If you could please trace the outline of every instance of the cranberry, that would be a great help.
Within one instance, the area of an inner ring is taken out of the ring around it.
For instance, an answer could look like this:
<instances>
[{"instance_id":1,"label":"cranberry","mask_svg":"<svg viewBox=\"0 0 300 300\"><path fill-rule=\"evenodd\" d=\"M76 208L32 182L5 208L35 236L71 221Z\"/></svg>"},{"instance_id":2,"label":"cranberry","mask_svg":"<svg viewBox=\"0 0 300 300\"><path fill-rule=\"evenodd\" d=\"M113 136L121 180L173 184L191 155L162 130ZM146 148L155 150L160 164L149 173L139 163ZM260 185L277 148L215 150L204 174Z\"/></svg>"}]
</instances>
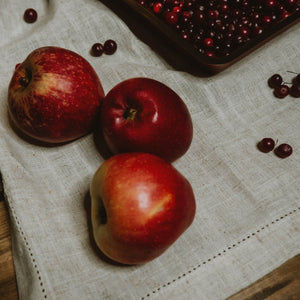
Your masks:
<instances>
[{"instance_id":1,"label":"cranberry","mask_svg":"<svg viewBox=\"0 0 300 300\"><path fill-rule=\"evenodd\" d=\"M191 12L187 11L183 11L182 14L184 16L188 18L191 18Z\"/></svg>"},{"instance_id":2,"label":"cranberry","mask_svg":"<svg viewBox=\"0 0 300 300\"><path fill-rule=\"evenodd\" d=\"M195 34L193 38L194 40L194 45L196 46L200 44L203 40L203 35L199 34L201 33L196 33L198 34Z\"/></svg>"},{"instance_id":3,"label":"cranberry","mask_svg":"<svg viewBox=\"0 0 300 300\"><path fill-rule=\"evenodd\" d=\"M265 4L267 8L271 8L271 9L275 7L276 5L276 1L274 0L266 0L265 3Z\"/></svg>"},{"instance_id":4,"label":"cranberry","mask_svg":"<svg viewBox=\"0 0 300 300\"><path fill-rule=\"evenodd\" d=\"M213 39L211 38L205 38L204 41L205 46L210 47L214 46L213 45Z\"/></svg>"},{"instance_id":5,"label":"cranberry","mask_svg":"<svg viewBox=\"0 0 300 300\"><path fill-rule=\"evenodd\" d=\"M174 8L173 6L172 12L175 12L173 13L179 14L181 11L181 7L177 6L175 6Z\"/></svg>"},{"instance_id":6,"label":"cranberry","mask_svg":"<svg viewBox=\"0 0 300 300\"><path fill-rule=\"evenodd\" d=\"M139 4L145 7L147 6L147 4L146 0L138 0Z\"/></svg>"},{"instance_id":7,"label":"cranberry","mask_svg":"<svg viewBox=\"0 0 300 300\"><path fill-rule=\"evenodd\" d=\"M216 10L209 10L207 13L207 15L209 19L214 19L212 20L217 19L218 15L219 17L219 12Z\"/></svg>"},{"instance_id":8,"label":"cranberry","mask_svg":"<svg viewBox=\"0 0 300 300\"><path fill-rule=\"evenodd\" d=\"M190 38L190 36L188 32L184 30L181 32L181 34L183 39L185 40L189 40Z\"/></svg>"},{"instance_id":9,"label":"cranberry","mask_svg":"<svg viewBox=\"0 0 300 300\"><path fill-rule=\"evenodd\" d=\"M262 16L260 12L256 11L255 11L251 14L251 18L256 21L259 21L260 20Z\"/></svg>"},{"instance_id":10,"label":"cranberry","mask_svg":"<svg viewBox=\"0 0 300 300\"><path fill-rule=\"evenodd\" d=\"M30 23L34 23L37 19L38 15L36 11L32 8L27 8L29 9L26 9L23 16L25 21L25 22Z\"/></svg>"},{"instance_id":11,"label":"cranberry","mask_svg":"<svg viewBox=\"0 0 300 300\"><path fill-rule=\"evenodd\" d=\"M267 153L273 150L275 146L275 143L273 139L271 138L263 138L258 144L257 146L260 151L266 153Z\"/></svg>"},{"instance_id":12,"label":"cranberry","mask_svg":"<svg viewBox=\"0 0 300 300\"><path fill-rule=\"evenodd\" d=\"M255 26L252 33L254 35L252 36L256 36L259 35L263 33L263 28L260 26Z\"/></svg>"},{"instance_id":13,"label":"cranberry","mask_svg":"<svg viewBox=\"0 0 300 300\"><path fill-rule=\"evenodd\" d=\"M300 84L293 84L290 89L290 95L294 97L299 98L300 96Z\"/></svg>"},{"instance_id":14,"label":"cranberry","mask_svg":"<svg viewBox=\"0 0 300 300\"><path fill-rule=\"evenodd\" d=\"M300 85L300 74L296 74L298 75L294 78L293 83L299 85Z\"/></svg>"},{"instance_id":15,"label":"cranberry","mask_svg":"<svg viewBox=\"0 0 300 300\"><path fill-rule=\"evenodd\" d=\"M220 9L221 13L227 13L229 10L229 5L226 3L222 3Z\"/></svg>"},{"instance_id":16,"label":"cranberry","mask_svg":"<svg viewBox=\"0 0 300 300\"><path fill-rule=\"evenodd\" d=\"M100 43L96 43L92 46L91 50L91 54L96 57L97 57L101 56L104 52L104 46Z\"/></svg>"},{"instance_id":17,"label":"cranberry","mask_svg":"<svg viewBox=\"0 0 300 300\"><path fill-rule=\"evenodd\" d=\"M153 6L153 11L158 14L162 12L164 8L162 3L160 2L156 2Z\"/></svg>"},{"instance_id":18,"label":"cranberry","mask_svg":"<svg viewBox=\"0 0 300 300\"><path fill-rule=\"evenodd\" d=\"M280 145L274 150L276 151L274 151L277 156L281 158L285 158L291 155L293 151L292 147L288 144L284 144L286 143Z\"/></svg>"},{"instance_id":19,"label":"cranberry","mask_svg":"<svg viewBox=\"0 0 300 300\"><path fill-rule=\"evenodd\" d=\"M287 11L285 11L283 12L281 17L284 19L290 16L290 13Z\"/></svg>"},{"instance_id":20,"label":"cranberry","mask_svg":"<svg viewBox=\"0 0 300 300\"><path fill-rule=\"evenodd\" d=\"M166 12L165 19L167 22L168 23L172 25L176 24L178 21L178 17L177 13L176 13L172 11L167 13Z\"/></svg>"},{"instance_id":21,"label":"cranberry","mask_svg":"<svg viewBox=\"0 0 300 300\"><path fill-rule=\"evenodd\" d=\"M283 80L281 76L282 75L276 74L275 74L271 76L268 81L268 85L272 88L273 88L277 87L281 85Z\"/></svg>"},{"instance_id":22,"label":"cranberry","mask_svg":"<svg viewBox=\"0 0 300 300\"><path fill-rule=\"evenodd\" d=\"M286 2L287 6L288 9L292 9L296 6L299 5L297 0L286 0L287 4Z\"/></svg>"},{"instance_id":23,"label":"cranberry","mask_svg":"<svg viewBox=\"0 0 300 300\"><path fill-rule=\"evenodd\" d=\"M239 31L239 33L242 37L243 38L245 39L246 37L247 39L250 33L249 29L246 27L241 27Z\"/></svg>"},{"instance_id":24,"label":"cranberry","mask_svg":"<svg viewBox=\"0 0 300 300\"><path fill-rule=\"evenodd\" d=\"M203 24L206 19L205 14L201 11L200 10L196 11L193 15L193 21L198 25L199 25Z\"/></svg>"},{"instance_id":25,"label":"cranberry","mask_svg":"<svg viewBox=\"0 0 300 300\"><path fill-rule=\"evenodd\" d=\"M279 98L283 98L287 96L289 94L289 90L290 90L288 86L284 84L283 84L279 86L274 89L274 93L275 97Z\"/></svg>"},{"instance_id":26,"label":"cranberry","mask_svg":"<svg viewBox=\"0 0 300 300\"><path fill-rule=\"evenodd\" d=\"M115 53L117 49L117 45L115 41L110 39L106 41L105 40L104 47L104 53L108 55L111 55Z\"/></svg>"},{"instance_id":27,"label":"cranberry","mask_svg":"<svg viewBox=\"0 0 300 300\"><path fill-rule=\"evenodd\" d=\"M214 51L208 50L207 49L204 53L206 56L211 57L215 57L215 55Z\"/></svg>"},{"instance_id":28,"label":"cranberry","mask_svg":"<svg viewBox=\"0 0 300 300\"><path fill-rule=\"evenodd\" d=\"M242 11L239 9L234 9L232 12L232 16L237 19L241 17L242 17Z\"/></svg>"},{"instance_id":29,"label":"cranberry","mask_svg":"<svg viewBox=\"0 0 300 300\"><path fill-rule=\"evenodd\" d=\"M184 7L187 9L192 9L196 1L194 0L190 0L186 1L183 2L185 2Z\"/></svg>"}]
</instances>

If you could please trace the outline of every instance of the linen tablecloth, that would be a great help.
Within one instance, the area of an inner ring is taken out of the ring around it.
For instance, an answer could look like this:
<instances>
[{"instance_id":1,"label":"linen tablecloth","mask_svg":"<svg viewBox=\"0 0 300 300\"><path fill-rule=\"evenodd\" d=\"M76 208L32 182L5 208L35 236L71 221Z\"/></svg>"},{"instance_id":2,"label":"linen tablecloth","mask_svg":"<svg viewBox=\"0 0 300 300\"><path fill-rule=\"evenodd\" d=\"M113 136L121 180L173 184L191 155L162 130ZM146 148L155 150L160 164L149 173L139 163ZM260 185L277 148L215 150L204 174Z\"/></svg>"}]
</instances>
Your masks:
<instances>
[{"instance_id":1,"label":"linen tablecloth","mask_svg":"<svg viewBox=\"0 0 300 300\"><path fill-rule=\"evenodd\" d=\"M13 255L20 299L224 299L252 283L298 253L300 248L300 101L290 96L283 99L275 98L266 81L273 73L280 73L288 82L294 75L286 71L300 72L300 25L295 25L233 66L214 76L198 77L184 71L178 71L137 37L119 17L100 1L92 0L22 0L0 0L0 115L0 169L12 224ZM88 199L90 179L104 159L98 152L91 134L60 147L44 147L31 144L19 137L9 125L7 113L7 89L16 64L23 61L32 50L43 46L60 46L76 52L87 59L97 72L106 92L123 80L139 76L153 78L166 84L181 96L191 113L194 127L194 138L189 151L173 164L191 183L196 196L197 210L193 224L163 255L149 263L138 266L120 266L109 264L99 256L90 238ZM290 157L281 160L272 152L266 154L258 151L255 144L264 137L272 137L280 143L289 143L295 150ZM89 52L92 44L114 38L118 45L117 52L111 56L92 57ZM38 20L32 24L24 23L23 12L31 6L38 12Z\"/></svg>"}]
</instances>

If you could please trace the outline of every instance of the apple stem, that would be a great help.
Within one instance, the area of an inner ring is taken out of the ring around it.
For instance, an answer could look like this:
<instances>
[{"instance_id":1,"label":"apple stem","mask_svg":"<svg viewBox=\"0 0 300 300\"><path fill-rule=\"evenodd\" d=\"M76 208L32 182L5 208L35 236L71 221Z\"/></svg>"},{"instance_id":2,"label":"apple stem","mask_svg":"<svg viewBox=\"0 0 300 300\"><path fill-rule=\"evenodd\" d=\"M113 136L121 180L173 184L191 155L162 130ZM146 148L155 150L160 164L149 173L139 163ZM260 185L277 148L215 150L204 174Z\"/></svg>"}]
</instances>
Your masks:
<instances>
[{"instance_id":1,"label":"apple stem","mask_svg":"<svg viewBox=\"0 0 300 300\"><path fill-rule=\"evenodd\" d=\"M126 108L125 113L124 111L123 117L128 120L134 120L137 113L138 112L137 109L131 108Z\"/></svg>"}]
</instances>

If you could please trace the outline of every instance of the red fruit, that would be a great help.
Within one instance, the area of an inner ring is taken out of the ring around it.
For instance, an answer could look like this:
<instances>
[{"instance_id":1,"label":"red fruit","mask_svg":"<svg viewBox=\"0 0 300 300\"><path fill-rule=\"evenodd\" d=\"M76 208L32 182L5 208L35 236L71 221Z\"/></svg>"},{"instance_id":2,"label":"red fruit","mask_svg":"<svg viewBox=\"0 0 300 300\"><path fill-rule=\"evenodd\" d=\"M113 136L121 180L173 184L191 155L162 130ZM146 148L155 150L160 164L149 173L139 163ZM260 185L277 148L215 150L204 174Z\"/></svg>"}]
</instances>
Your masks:
<instances>
[{"instance_id":1,"label":"red fruit","mask_svg":"<svg viewBox=\"0 0 300 300\"><path fill-rule=\"evenodd\" d=\"M271 138L265 138L263 139L259 142L257 146L258 146L258 149L262 152L267 153L273 150L275 146L275 143L273 139Z\"/></svg>"},{"instance_id":2,"label":"red fruit","mask_svg":"<svg viewBox=\"0 0 300 300\"><path fill-rule=\"evenodd\" d=\"M96 130L102 131L107 144L113 154L128 152L148 152L159 156L170 162L174 161L183 155L188 149L192 141L193 129L191 117L185 104L179 96L171 89L162 83L152 79L146 78L133 78L121 82L110 91L102 102L100 116Z\"/></svg>"},{"instance_id":3,"label":"red fruit","mask_svg":"<svg viewBox=\"0 0 300 300\"><path fill-rule=\"evenodd\" d=\"M96 57L97 57L101 56L104 52L104 46L100 43L97 43L93 44L93 45L91 49L91 54Z\"/></svg>"},{"instance_id":4,"label":"red fruit","mask_svg":"<svg viewBox=\"0 0 300 300\"><path fill-rule=\"evenodd\" d=\"M97 113L99 109L100 102L104 96L104 92L100 81L96 73L90 64L82 57L76 53L66 49L55 47L43 47L37 49L30 53L23 63L16 68L10 83L8 91L8 106L9 114L14 125L24 134L38 141L49 143L62 143L70 141L80 137L88 133L92 130Z\"/></svg>"},{"instance_id":5,"label":"red fruit","mask_svg":"<svg viewBox=\"0 0 300 300\"><path fill-rule=\"evenodd\" d=\"M104 53L107 55L111 55L115 53L117 49L117 44L114 40L108 39L110 40L105 41L104 46Z\"/></svg>"},{"instance_id":6,"label":"red fruit","mask_svg":"<svg viewBox=\"0 0 300 300\"><path fill-rule=\"evenodd\" d=\"M208 47L212 47L213 45L213 39L211 38L205 38L204 41L204 45Z\"/></svg>"},{"instance_id":7,"label":"red fruit","mask_svg":"<svg viewBox=\"0 0 300 300\"><path fill-rule=\"evenodd\" d=\"M37 19L38 15L36 11L32 8L27 8L29 9L26 9L23 16L25 21L25 22L30 23L34 23Z\"/></svg>"},{"instance_id":8,"label":"red fruit","mask_svg":"<svg viewBox=\"0 0 300 300\"><path fill-rule=\"evenodd\" d=\"M278 74L275 74L271 76L268 80L268 84L271 88L275 88L280 86L281 85L283 81L282 76Z\"/></svg>"},{"instance_id":9,"label":"red fruit","mask_svg":"<svg viewBox=\"0 0 300 300\"><path fill-rule=\"evenodd\" d=\"M290 89L287 85L283 84L277 87L275 87L274 92L275 97L280 98L285 98L289 93Z\"/></svg>"},{"instance_id":10,"label":"red fruit","mask_svg":"<svg viewBox=\"0 0 300 300\"><path fill-rule=\"evenodd\" d=\"M275 153L278 157L282 158L285 158L291 155L293 151L292 147L288 144L285 143L280 145L275 149Z\"/></svg>"},{"instance_id":11,"label":"red fruit","mask_svg":"<svg viewBox=\"0 0 300 300\"><path fill-rule=\"evenodd\" d=\"M108 257L114 261L124 264L139 264L148 262L158 257L172 245L192 223L195 215L196 205L193 190L188 180L179 173L173 166L157 156L144 153L127 153L114 156L104 162L95 174L90 186L91 204L91 216L94 239L99 249Z\"/></svg>"},{"instance_id":12,"label":"red fruit","mask_svg":"<svg viewBox=\"0 0 300 300\"><path fill-rule=\"evenodd\" d=\"M165 18L166 22L172 25L176 24L178 21L178 14L176 12L170 11L172 12L167 12L165 16Z\"/></svg>"},{"instance_id":13,"label":"red fruit","mask_svg":"<svg viewBox=\"0 0 300 300\"><path fill-rule=\"evenodd\" d=\"M157 14L161 13L163 11L164 7L162 3L160 2L156 2L153 6L153 11Z\"/></svg>"},{"instance_id":14,"label":"red fruit","mask_svg":"<svg viewBox=\"0 0 300 300\"><path fill-rule=\"evenodd\" d=\"M298 75L294 78L294 84L299 85L300 85L300 74L296 74Z\"/></svg>"},{"instance_id":15,"label":"red fruit","mask_svg":"<svg viewBox=\"0 0 300 300\"><path fill-rule=\"evenodd\" d=\"M291 88L290 89L290 95L294 97L299 98L300 96L300 84L293 84Z\"/></svg>"}]
</instances>

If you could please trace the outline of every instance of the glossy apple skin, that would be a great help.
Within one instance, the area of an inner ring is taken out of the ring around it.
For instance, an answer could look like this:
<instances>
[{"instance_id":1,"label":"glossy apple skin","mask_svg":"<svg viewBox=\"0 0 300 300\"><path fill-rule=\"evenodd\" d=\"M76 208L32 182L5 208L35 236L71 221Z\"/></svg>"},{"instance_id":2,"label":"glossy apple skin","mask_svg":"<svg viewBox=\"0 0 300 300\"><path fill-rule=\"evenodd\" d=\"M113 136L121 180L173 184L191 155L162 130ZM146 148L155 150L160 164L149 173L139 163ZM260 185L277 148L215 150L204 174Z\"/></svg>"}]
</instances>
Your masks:
<instances>
[{"instance_id":1,"label":"glossy apple skin","mask_svg":"<svg viewBox=\"0 0 300 300\"><path fill-rule=\"evenodd\" d=\"M186 105L180 97L174 91L164 84L153 79L147 78L131 78L120 83L110 90L104 99L101 106L100 118L96 126L96 130L102 130L104 138L111 152L115 154L129 152L145 152L157 155L169 162L173 162L184 154L188 149L192 141L193 133L193 127L190 114Z\"/></svg>"},{"instance_id":2,"label":"glossy apple skin","mask_svg":"<svg viewBox=\"0 0 300 300\"><path fill-rule=\"evenodd\" d=\"M159 256L178 239L181 234L192 224L195 214L196 207L194 194L191 186L187 179L169 163L157 156L146 153L126 153L113 156L104 162L96 172L90 185L91 205L91 216L94 239L99 249L108 257L116 262L129 265L146 263Z\"/></svg>"},{"instance_id":3,"label":"glossy apple skin","mask_svg":"<svg viewBox=\"0 0 300 300\"><path fill-rule=\"evenodd\" d=\"M104 92L100 81L95 71L88 61L75 52L65 49L57 47L43 47L37 49L30 53L23 63L17 65L9 85L8 92L8 109L10 117L14 125L24 134L36 140L48 143L64 143L78 138L90 132L93 128L96 116L99 111L100 103L104 97Z\"/></svg>"}]
</instances>

